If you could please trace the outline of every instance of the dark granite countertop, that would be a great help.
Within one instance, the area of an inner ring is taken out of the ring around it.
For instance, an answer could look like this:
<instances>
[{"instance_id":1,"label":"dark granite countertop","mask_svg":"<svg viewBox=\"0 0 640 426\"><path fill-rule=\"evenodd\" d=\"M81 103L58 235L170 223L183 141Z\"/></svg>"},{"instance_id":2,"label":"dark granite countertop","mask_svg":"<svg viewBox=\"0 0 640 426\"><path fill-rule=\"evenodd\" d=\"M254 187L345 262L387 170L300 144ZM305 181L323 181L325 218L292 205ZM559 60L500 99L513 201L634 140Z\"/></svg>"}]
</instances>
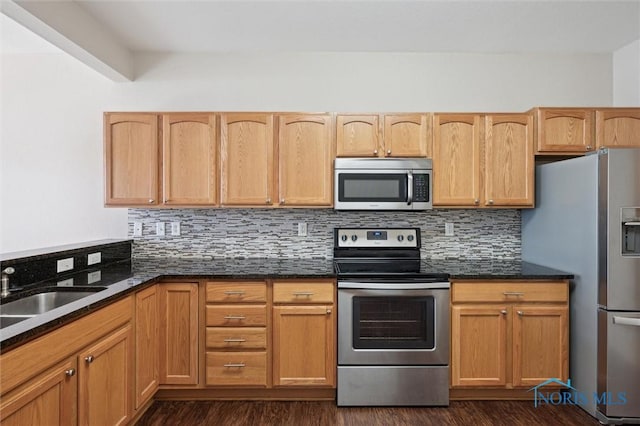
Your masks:
<instances>
[{"instance_id":1,"label":"dark granite countertop","mask_svg":"<svg viewBox=\"0 0 640 426\"><path fill-rule=\"evenodd\" d=\"M180 279L277 279L304 278L336 278L331 259L274 259L270 258L224 259L205 259L159 258L141 259L137 258L79 272L64 280L65 285L69 285L69 278L73 278L72 287L104 287L105 289L79 300L4 328L0 329L0 349L5 350L23 343L41 334L101 308L131 293L161 280ZM558 280L572 278L572 274L525 262L506 260L451 260L425 259L422 263L422 271L448 274L451 279L479 279ZM27 286L18 294L8 297L3 303L41 291L45 288L59 287L60 281L50 280Z\"/></svg>"}]
</instances>

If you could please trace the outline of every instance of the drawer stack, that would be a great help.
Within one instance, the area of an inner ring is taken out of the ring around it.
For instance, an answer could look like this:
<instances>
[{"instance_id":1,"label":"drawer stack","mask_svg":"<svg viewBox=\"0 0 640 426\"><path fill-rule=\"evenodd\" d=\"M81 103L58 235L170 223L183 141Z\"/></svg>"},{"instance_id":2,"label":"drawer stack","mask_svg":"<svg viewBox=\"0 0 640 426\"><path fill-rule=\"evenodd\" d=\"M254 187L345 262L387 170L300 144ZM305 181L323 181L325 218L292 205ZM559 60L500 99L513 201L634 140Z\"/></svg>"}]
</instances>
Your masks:
<instances>
[{"instance_id":1,"label":"drawer stack","mask_svg":"<svg viewBox=\"0 0 640 426\"><path fill-rule=\"evenodd\" d=\"M260 387L267 387L267 367L268 363L267 348L267 286L265 281L243 282L210 282L206 284L206 386L222 386L226 385Z\"/></svg>"}]
</instances>

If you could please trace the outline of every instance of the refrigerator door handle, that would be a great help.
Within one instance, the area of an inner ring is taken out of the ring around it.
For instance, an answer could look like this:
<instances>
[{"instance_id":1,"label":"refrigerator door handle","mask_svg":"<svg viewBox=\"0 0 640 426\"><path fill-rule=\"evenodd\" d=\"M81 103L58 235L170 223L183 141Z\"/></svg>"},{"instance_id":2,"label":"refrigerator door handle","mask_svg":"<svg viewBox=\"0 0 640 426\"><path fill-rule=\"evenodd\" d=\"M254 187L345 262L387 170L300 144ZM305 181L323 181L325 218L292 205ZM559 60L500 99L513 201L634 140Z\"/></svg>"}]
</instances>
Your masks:
<instances>
[{"instance_id":1,"label":"refrigerator door handle","mask_svg":"<svg viewBox=\"0 0 640 426\"><path fill-rule=\"evenodd\" d=\"M613 316L612 322L615 324L636 326L640 327L640 318L632 318L616 316Z\"/></svg>"}]
</instances>

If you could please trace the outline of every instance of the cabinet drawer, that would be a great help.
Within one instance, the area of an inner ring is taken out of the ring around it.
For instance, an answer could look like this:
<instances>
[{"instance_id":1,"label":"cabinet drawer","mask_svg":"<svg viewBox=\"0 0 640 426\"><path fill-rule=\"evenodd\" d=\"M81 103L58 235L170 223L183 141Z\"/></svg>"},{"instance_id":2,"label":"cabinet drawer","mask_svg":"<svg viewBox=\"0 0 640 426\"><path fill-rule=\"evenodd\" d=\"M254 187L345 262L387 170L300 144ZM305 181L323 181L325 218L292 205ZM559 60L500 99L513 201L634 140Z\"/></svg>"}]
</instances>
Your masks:
<instances>
[{"instance_id":1,"label":"cabinet drawer","mask_svg":"<svg viewBox=\"0 0 640 426\"><path fill-rule=\"evenodd\" d=\"M223 385L247 385L267 387L267 352L206 352L206 385L210 386Z\"/></svg>"},{"instance_id":2,"label":"cabinet drawer","mask_svg":"<svg viewBox=\"0 0 640 426\"><path fill-rule=\"evenodd\" d=\"M334 299L334 288L332 280L324 282L309 282L273 283L273 302L276 303L333 303Z\"/></svg>"},{"instance_id":3,"label":"cabinet drawer","mask_svg":"<svg viewBox=\"0 0 640 426\"><path fill-rule=\"evenodd\" d=\"M266 302L266 283L261 281L255 282L208 282L206 286L206 301L209 302Z\"/></svg>"},{"instance_id":4,"label":"cabinet drawer","mask_svg":"<svg viewBox=\"0 0 640 426\"><path fill-rule=\"evenodd\" d=\"M535 282L527 283L510 282L498 283L454 283L452 287L451 299L452 303L463 302L498 302L502 303L509 302L568 302L568 287L565 281L553 283L539 283Z\"/></svg>"},{"instance_id":5,"label":"cabinet drawer","mask_svg":"<svg viewBox=\"0 0 640 426\"><path fill-rule=\"evenodd\" d=\"M266 326L266 305L206 305L206 326Z\"/></svg>"},{"instance_id":6,"label":"cabinet drawer","mask_svg":"<svg viewBox=\"0 0 640 426\"><path fill-rule=\"evenodd\" d=\"M253 328L245 327L206 327L206 347L220 349L266 349L266 329L262 327Z\"/></svg>"}]
</instances>

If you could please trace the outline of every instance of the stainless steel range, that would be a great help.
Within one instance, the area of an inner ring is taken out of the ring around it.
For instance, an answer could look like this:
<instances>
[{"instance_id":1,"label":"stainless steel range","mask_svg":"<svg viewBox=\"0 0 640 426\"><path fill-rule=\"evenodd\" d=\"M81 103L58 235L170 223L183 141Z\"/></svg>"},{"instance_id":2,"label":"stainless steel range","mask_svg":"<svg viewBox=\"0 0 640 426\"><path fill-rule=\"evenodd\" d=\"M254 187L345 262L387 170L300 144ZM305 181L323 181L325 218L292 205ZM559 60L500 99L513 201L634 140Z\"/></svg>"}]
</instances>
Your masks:
<instances>
[{"instance_id":1,"label":"stainless steel range","mask_svg":"<svg viewBox=\"0 0 640 426\"><path fill-rule=\"evenodd\" d=\"M334 230L334 259L338 280L338 368L337 405L342 406L443 406L449 404L449 285L447 275L430 273L420 268L420 228L387 228L381 229L341 228Z\"/></svg>"}]
</instances>

